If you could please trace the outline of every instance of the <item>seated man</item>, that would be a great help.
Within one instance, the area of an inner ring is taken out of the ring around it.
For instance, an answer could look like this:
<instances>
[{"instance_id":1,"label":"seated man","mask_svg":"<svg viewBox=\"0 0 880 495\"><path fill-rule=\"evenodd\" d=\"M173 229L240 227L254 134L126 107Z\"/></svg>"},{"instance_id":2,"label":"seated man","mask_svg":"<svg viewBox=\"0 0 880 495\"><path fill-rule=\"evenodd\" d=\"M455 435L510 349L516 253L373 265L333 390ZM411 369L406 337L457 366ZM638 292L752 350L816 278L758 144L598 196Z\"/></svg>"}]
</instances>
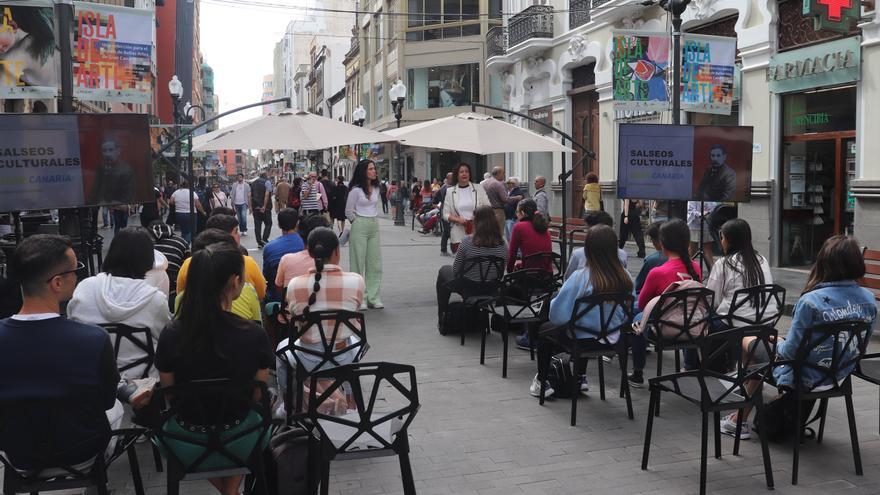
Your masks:
<instances>
[{"instance_id":1,"label":"seated man","mask_svg":"<svg viewBox=\"0 0 880 495\"><path fill-rule=\"evenodd\" d=\"M636 293L640 292L649 272L654 268L663 265L667 260L663 253L659 238L659 230L663 222L658 221L651 224L647 229L646 233L652 244L656 252L649 255L645 258L643 265L638 274L635 281L635 287Z\"/></svg>"},{"instance_id":2,"label":"seated man","mask_svg":"<svg viewBox=\"0 0 880 495\"><path fill-rule=\"evenodd\" d=\"M582 248L576 248L572 252L563 280L567 280L572 274L586 265L586 250ZM597 225L605 225L613 227L613 220L607 212L601 211L588 213L585 217L585 221L587 228ZM626 268L628 255L624 249L618 249L618 257L624 268Z\"/></svg>"},{"instance_id":3,"label":"seated man","mask_svg":"<svg viewBox=\"0 0 880 495\"><path fill-rule=\"evenodd\" d=\"M94 436L106 428L101 412L106 411L106 418L112 428L118 428L122 420L123 408L116 398L119 375L109 334L99 327L72 321L60 315L62 303L70 300L77 282L76 272L80 267L68 238L56 235L34 235L23 240L16 249L11 261L11 269L21 284L24 303L14 316L0 321L0 400L74 398L81 407L73 408L57 424L49 425L56 434L57 446L69 449L62 461L77 469L88 469L103 446L97 445ZM5 424L0 430L0 447L17 468L25 470L37 467L40 456L32 442L30 420L26 424Z\"/></svg>"},{"instance_id":4,"label":"seated man","mask_svg":"<svg viewBox=\"0 0 880 495\"><path fill-rule=\"evenodd\" d=\"M278 214L278 220L282 235L266 244L263 250L263 274L267 281L275 281L280 262L283 256L300 252L304 250L304 243L302 238L296 230L299 217L297 210L290 208L284 208ZM269 300L281 302L282 292L276 288L275 284L271 284L267 291Z\"/></svg>"}]
</instances>

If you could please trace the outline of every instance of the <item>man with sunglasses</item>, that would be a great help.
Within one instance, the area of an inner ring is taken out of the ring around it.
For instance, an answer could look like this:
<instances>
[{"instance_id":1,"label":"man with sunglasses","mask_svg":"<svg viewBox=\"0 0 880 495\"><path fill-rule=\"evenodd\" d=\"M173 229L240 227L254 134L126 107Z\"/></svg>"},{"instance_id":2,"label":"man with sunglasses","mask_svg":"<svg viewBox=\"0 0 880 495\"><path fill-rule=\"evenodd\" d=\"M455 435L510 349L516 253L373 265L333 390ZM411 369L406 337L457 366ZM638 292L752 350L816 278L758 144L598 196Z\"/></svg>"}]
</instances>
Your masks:
<instances>
[{"instance_id":1,"label":"man with sunglasses","mask_svg":"<svg viewBox=\"0 0 880 495\"><path fill-rule=\"evenodd\" d=\"M123 416L123 407L116 399L119 375L109 335L100 327L72 321L61 315L61 304L70 300L77 282L77 272L85 267L78 261L68 238L56 235L33 235L23 240L13 254L10 268L21 285L23 303L17 314L0 321L0 400L72 398L77 404L51 426L56 435L55 444L67 453L61 461L78 469L86 469L104 446L95 438L108 424L117 429ZM32 420L26 424L8 424L0 432L0 444L17 469L30 469L38 466L38 449L33 443ZM106 411L106 418L100 413Z\"/></svg>"}]
</instances>

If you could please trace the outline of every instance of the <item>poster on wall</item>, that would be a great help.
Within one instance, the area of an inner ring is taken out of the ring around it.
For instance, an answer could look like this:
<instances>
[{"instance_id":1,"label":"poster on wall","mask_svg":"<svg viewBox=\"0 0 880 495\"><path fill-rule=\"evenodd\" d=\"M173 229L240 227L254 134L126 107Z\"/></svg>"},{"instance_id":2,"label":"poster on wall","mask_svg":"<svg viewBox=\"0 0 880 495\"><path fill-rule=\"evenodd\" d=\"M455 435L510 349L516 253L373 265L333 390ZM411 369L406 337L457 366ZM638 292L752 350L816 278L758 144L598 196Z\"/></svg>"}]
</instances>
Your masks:
<instances>
[{"instance_id":1,"label":"poster on wall","mask_svg":"<svg viewBox=\"0 0 880 495\"><path fill-rule=\"evenodd\" d=\"M614 30L613 37L612 57L613 63L613 97L615 110L656 111L669 109L670 103L669 92L667 86L667 70L670 66L670 36L664 33L651 33L640 31L628 31Z\"/></svg>"},{"instance_id":2,"label":"poster on wall","mask_svg":"<svg viewBox=\"0 0 880 495\"><path fill-rule=\"evenodd\" d=\"M691 200L748 202L750 198L753 127L632 124L620 124L618 158L618 197L663 200Z\"/></svg>"},{"instance_id":3,"label":"poster on wall","mask_svg":"<svg viewBox=\"0 0 880 495\"><path fill-rule=\"evenodd\" d=\"M153 43L154 20L152 11L87 2L74 2L75 10L74 43L74 94L79 99L147 104L151 102Z\"/></svg>"},{"instance_id":4,"label":"poster on wall","mask_svg":"<svg viewBox=\"0 0 880 495\"><path fill-rule=\"evenodd\" d=\"M731 38L691 34L682 34L681 106L683 111L730 115L734 97L736 38Z\"/></svg>"},{"instance_id":5,"label":"poster on wall","mask_svg":"<svg viewBox=\"0 0 880 495\"><path fill-rule=\"evenodd\" d=\"M47 114L0 114L0 211L60 208L104 205L146 203L153 200L148 116L143 114L87 114L69 115Z\"/></svg>"},{"instance_id":6,"label":"poster on wall","mask_svg":"<svg viewBox=\"0 0 880 495\"><path fill-rule=\"evenodd\" d=\"M13 2L0 0L0 68L0 98L7 99L55 98L58 94L59 80L58 70L60 56L56 41L53 2L49 0L17 0Z\"/></svg>"}]
</instances>

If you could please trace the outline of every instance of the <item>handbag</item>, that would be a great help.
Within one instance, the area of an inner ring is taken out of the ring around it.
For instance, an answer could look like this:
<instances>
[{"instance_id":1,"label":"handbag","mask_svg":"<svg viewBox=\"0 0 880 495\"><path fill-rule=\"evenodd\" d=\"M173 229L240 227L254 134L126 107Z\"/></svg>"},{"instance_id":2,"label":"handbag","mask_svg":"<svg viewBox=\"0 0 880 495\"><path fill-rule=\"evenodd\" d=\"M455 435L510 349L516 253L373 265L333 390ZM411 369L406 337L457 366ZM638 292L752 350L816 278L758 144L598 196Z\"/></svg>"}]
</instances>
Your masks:
<instances>
[{"instance_id":1,"label":"handbag","mask_svg":"<svg viewBox=\"0 0 880 495\"><path fill-rule=\"evenodd\" d=\"M472 220L466 220L466 222L464 226L465 232L466 235L470 235L473 233L474 229L474 221Z\"/></svg>"}]
</instances>

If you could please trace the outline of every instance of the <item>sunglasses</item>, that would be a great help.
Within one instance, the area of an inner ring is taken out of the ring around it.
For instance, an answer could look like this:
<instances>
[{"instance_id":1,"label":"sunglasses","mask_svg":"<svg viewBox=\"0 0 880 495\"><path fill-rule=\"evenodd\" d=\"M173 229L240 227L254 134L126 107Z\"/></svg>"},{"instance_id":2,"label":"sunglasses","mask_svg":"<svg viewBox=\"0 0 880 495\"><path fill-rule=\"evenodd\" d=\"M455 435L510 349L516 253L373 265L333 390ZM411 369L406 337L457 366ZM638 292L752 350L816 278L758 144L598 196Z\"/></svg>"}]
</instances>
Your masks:
<instances>
[{"instance_id":1,"label":"sunglasses","mask_svg":"<svg viewBox=\"0 0 880 495\"><path fill-rule=\"evenodd\" d=\"M49 283L56 277L62 276L70 273L74 273L85 268L85 264L81 261L77 261L76 268L74 269L64 271L56 274L50 277L46 281L46 283Z\"/></svg>"}]
</instances>

